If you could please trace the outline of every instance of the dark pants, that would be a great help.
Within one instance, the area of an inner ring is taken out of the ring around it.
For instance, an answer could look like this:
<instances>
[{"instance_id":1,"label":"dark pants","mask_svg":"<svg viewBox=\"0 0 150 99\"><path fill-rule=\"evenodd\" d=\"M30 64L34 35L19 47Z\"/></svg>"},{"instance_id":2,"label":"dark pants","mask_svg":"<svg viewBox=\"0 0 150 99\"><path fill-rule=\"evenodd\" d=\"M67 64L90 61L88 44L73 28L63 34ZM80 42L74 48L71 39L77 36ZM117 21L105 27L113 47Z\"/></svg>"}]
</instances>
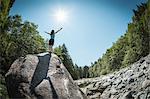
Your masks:
<instances>
[{"instance_id":1,"label":"dark pants","mask_svg":"<svg viewBox=\"0 0 150 99\"><path fill-rule=\"evenodd\" d=\"M52 45L53 47L54 43L54 39L50 39L49 41L49 45Z\"/></svg>"}]
</instances>

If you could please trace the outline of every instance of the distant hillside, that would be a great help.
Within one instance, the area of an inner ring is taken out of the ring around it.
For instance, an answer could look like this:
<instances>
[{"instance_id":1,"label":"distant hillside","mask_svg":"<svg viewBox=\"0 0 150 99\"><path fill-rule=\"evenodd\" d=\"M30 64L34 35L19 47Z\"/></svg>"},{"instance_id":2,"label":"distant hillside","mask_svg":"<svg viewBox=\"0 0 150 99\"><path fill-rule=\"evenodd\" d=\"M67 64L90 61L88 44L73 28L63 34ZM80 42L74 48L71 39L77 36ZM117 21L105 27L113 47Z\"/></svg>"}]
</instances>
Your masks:
<instances>
[{"instance_id":1,"label":"distant hillside","mask_svg":"<svg viewBox=\"0 0 150 99\"><path fill-rule=\"evenodd\" d=\"M137 6L137 10L133 10L134 14L134 15L132 18L132 22L128 24L128 28L125 34L118 39L113 45L111 48L107 49L106 53L100 58L91 65L89 69L90 77L95 77L112 72L116 70L118 70L131 64L150 53L150 0L147 1L149 2L145 3L141 3L143 4Z\"/></svg>"}]
</instances>

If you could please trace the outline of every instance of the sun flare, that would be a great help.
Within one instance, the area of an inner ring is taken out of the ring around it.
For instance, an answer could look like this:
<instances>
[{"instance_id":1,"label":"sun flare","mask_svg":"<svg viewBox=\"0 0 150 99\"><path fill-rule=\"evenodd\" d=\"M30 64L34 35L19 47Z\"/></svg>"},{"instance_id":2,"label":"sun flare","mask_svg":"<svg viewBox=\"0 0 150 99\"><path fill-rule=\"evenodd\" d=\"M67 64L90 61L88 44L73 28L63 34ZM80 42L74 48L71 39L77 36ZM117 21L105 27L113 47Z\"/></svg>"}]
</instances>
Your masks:
<instances>
[{"instance_id":1,"label":"sun flare","mask_svg":"<svg viewBox=\"0 0 150 99\"><path fill-rule=\"evenodd\" d=\"M68 14L66 10L62 9L58 9L55 13L54 15L57 21L60 22L66 22L68 18Z\"/></svg>"}]
</instances>

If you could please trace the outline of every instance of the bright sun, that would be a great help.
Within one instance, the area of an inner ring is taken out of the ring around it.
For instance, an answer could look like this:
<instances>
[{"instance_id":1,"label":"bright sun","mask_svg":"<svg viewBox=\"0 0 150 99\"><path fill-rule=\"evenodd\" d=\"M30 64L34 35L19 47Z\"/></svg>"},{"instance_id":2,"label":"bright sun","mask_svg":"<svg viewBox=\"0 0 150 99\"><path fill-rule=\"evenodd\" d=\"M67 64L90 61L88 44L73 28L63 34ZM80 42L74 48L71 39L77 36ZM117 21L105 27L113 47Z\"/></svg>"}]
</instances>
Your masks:
<instances>
[{"instance_id":1,"label":"bright sun","mask_svg":"<svg viewBox=\"0 0 150 99\"><path fill-rule=\"evenodd\" d=\"M63 9L58 9L55 13L54 15L57 21L63 23L61 22L66 22L68 18L68 14L67 11L66 11Z\"/></svg>"}]
</instances>

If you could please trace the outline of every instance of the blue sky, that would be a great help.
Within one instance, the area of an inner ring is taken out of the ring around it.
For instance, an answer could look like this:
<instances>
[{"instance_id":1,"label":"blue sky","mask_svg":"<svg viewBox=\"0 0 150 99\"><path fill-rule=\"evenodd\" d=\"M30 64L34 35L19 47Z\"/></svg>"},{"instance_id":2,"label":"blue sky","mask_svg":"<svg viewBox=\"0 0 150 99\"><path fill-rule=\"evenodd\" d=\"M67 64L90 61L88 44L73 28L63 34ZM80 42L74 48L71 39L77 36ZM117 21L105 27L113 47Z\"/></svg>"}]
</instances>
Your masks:
<instances>
[{"instance_id":1,"label":"blue sky","mask_svg":"<svg viewBox=\"0 0 150 99\"><path fill-rule=\"evenodd\" d=\"M136 5L140 4L141 2L145 2L148 0L16 0L15 4L14 5L11 10L11 15L13 15L17 14L21 15L24 21L27 20L33 22L39 26L38 29L40 33L41 36L45 39L49 39L48 35L43 32L46 31L51 31L52 29L56 30L62 27L63 27L63 30L57 34L56 33L55 47L64 43L65 43L72 58L74 63L78 64L80 66L89 65L103 55L107 49L111 47L113 42L115 42L119 37L125 33L127 29L127 24L132 21L131 20L133 14L132 9L136 9ZM68 18L66 22L62 23L57 23L53 15L57 10L59 8L64 9L68 14Z\"/></svg>"}]
</instances>

